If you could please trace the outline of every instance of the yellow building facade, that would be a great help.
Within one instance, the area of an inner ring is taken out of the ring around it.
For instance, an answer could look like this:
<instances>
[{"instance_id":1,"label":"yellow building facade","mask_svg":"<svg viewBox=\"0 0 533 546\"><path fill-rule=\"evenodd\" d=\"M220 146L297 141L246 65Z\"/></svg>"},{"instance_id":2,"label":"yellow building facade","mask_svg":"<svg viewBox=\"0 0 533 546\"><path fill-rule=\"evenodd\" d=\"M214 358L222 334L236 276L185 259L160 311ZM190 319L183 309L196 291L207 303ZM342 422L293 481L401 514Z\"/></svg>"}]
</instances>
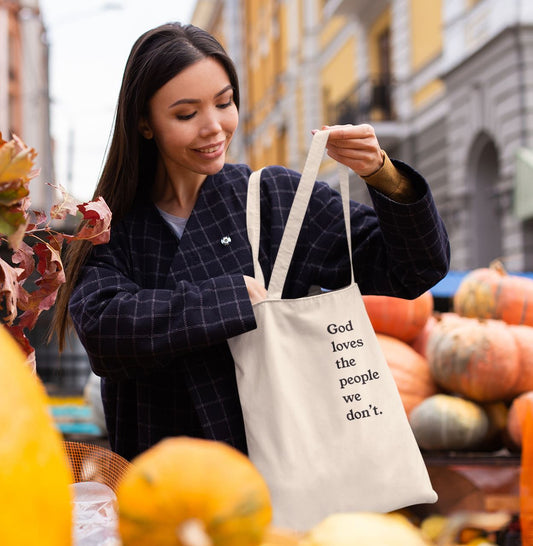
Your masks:
<instances>
[{"instance_id":1,"label":"yellow building facade","mask_svg":"<svg viewBox=\"0 0 533 546\"><path fill-rule=\"evenodd\" d=\"M354 18L351 9L331 0L198 0L192 22L210 31L221 41L236 62L241 82L242 106L241 110L240 143L233 152L234 159L247 162L254 168L269 164L282 164L294 168L301 168L313 128L340 123L390 123L398 118L393 99L394 83L392 35L393 15L393 2L375 2L382 5L369 20ZM409 0L411 26L409 71L423 70L442 51L441 18L441 0ZM413 89L410 99L414 108L424 106L442 91L442 83L434 76ZM383 127L386 143L394 145L397 128L390 132ZM238 13L239 17L231 17L230 13Z\"/></svg>"},{"instance_id":2,"label":"yellow building facade","mask_svg":"<svg viewBox=\"0 0 533 546\"><path fill-rule=\"evenodd\" d=\"M504 260L509 270L533 270L533 255L529 250L533 236L533 192L521 172L533 172L533 165L524 167L522 150L533 150L533 86L533 77L533 2L519 2L520 9L510 9L508 0L198 0L193 22L219 35L238 66L242 91L241 127L232 147L232 159L249 163L254 168L275 163L301 170L314 127L342 123L372 123L381 145L390 155L411 164L428 178L440 212L448 226L452 245L452 269L464 269L487 266L496 257ZM352 197L363 202L370 200L364 184L351 184ZM334 184L331 162L326 162L320 176Z\"/></svg>"}]
</instances>

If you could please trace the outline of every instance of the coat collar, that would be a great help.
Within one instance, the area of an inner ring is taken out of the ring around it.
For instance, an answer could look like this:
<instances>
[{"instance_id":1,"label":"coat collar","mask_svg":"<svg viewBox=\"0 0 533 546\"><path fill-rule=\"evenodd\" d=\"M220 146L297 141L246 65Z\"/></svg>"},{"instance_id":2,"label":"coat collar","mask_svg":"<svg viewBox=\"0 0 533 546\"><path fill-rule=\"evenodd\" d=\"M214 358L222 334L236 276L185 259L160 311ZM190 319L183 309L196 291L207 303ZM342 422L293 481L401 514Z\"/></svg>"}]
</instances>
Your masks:
<instances>
[{"instance_id":1,"label":"coat collar","mask_svg":"<svg viewBox=\"0 0 533 546\"><path fill-rule=\"evenodd\" d=\"M219 173L207 177L200 190L197 201L188 220L182 237L179 241L151 202L143 205L145 218L154 226L154 237L163 238L166 255L161 257L162 261L170 261L166 287L171 288L181 281L198 283L217 276L232 274L253 274L251 251L246 232L246 197L248 172L243 172L243 168L227 165Z\"/></svg>"}]
</instances>

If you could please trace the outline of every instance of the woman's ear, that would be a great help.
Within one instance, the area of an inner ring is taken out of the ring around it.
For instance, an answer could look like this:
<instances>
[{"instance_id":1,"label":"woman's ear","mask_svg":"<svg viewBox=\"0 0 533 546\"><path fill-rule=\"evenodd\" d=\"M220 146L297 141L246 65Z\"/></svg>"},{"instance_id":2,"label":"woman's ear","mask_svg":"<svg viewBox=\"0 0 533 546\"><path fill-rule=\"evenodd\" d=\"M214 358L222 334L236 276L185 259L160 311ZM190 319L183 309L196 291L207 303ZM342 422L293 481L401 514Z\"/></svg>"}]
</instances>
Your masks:
<instances>
[{"instance_id":1,"label":"woman's ear","mask_svg":"<svg viewBox=\"0 0 533 546\"><path fill-rule=\"evenodd\" d=\"M153 133L151 128L146 118L142 117L139 122L138 127L139 131L145 139L152 139L153 137Z\"/></svg>"}]
</instances>

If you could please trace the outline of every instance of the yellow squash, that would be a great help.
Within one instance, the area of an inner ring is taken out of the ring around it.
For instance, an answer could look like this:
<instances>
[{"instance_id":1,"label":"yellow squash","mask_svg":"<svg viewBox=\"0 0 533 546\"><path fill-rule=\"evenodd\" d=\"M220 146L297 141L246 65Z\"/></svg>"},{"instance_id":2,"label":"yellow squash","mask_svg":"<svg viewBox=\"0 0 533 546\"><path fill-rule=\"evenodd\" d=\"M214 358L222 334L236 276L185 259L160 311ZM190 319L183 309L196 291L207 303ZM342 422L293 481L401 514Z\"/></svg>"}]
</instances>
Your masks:
<instances>
[{"instance_id":1,"label":"yellow squash","mask_svg":"<svg viewBox=\"0 0 533 546\"><path fill-rule=\"evenodd\" d=\"M304 546L429 546L430 542L426 540L420 531L404 516L396 514L360 513L336 513L327 517L308 532L299 545Z\"/></svg>"},{"instance_id":2,"label":"yellow squash","mask_svg":"<svg viewBox=\"0 0 533 546\"><path fill-rule=\"evenodd\" d=\"M260 546L299 546L302 537L302 533L286 529L282 529L271 527L267 531Z\"/></svg>"},{"instance_id":3,"label":"yellow squash","mask_svg":"<svg viewBox=\"0 0 533 546\"><path fill-rule=\"evenodd\" d=\"M54 424L49 411L46 393L37 376L31 373L25 361L25 356L6 328L0 324L0 489L2 496L2 506L0 510L0 545L5 546L62 546L71 544L71 522L72 514L70 490L71 474L61 437Z\"/></svg>"}]
</instances>

